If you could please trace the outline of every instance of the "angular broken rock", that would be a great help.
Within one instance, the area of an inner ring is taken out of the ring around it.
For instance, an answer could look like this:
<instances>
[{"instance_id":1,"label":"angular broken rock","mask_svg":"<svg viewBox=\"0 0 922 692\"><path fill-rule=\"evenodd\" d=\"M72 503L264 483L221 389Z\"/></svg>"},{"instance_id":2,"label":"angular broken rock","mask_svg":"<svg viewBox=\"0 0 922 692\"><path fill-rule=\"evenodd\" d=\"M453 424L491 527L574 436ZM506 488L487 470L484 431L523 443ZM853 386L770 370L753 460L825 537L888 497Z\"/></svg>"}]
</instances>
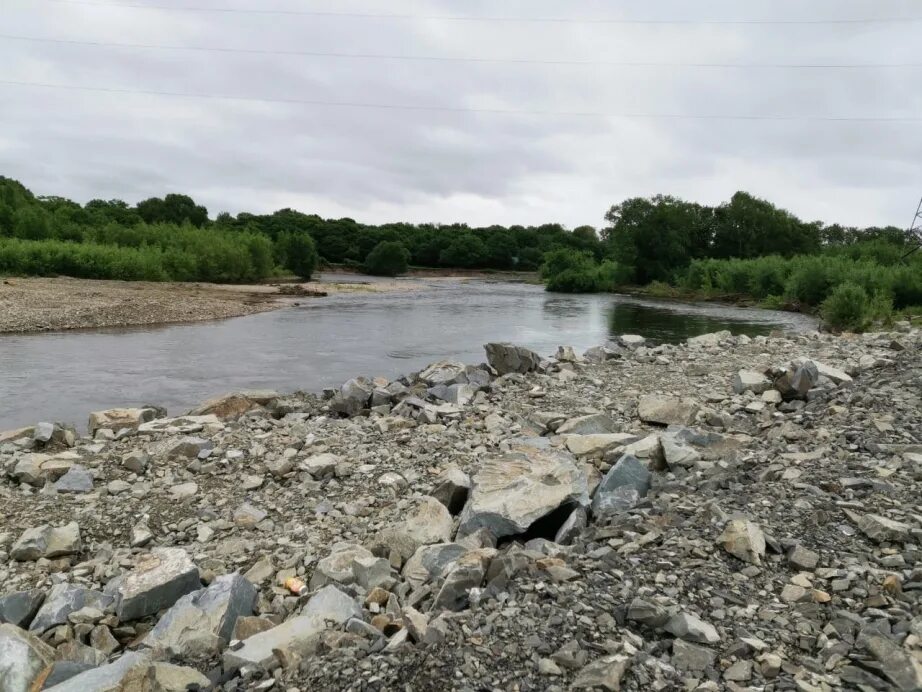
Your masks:
<instances>
[{"instance_id":1,"label":"angular broken rock","mask_svg":"<svg viewBox=\"0 0 922 692\"><path fill-rule=\"evenodd\" d=\"M557 434L564 435L598 435L618 433L618 425L606 414L599 413L568 419L556 429Z\"/></svg>"},{"instance_id":2,"label":"angular broken rock","mask_svg":"<svg viewBox=\"0 0 922 692\"><path fill-rule=\"evenodd\" d=\"M113 597L104 593L69 583L60 583L51 588L42 605L29 625L29 630L40 634L55 626L67 623L69 615L89 606L100 611L106 611L113 603Z\"/></svg>"},{"instance_id":3,"label":"angular broken rock","mask_svg":"<svg viewBox=\"0 0 922 692\"><path fill-rule=\"evenodd\" d=\"M406 512L403 520L397 524L383 529L376 542L385 545L391 553L399 555L403 561L407 559L422 545L450 542L453 524L452 517L445 505L430 496L424 496L416 499Z\"/></svg>"},{"instance_id":4,"label":"angular broken rock","mask_svg":"<svg viewBox=\"0 0 922 692\"><path fill-rule=\"evenodd\" d=\"M652 395L648 395L641 398L638 407L638 416L643 422L661 425L689 425L693 423L699 409L698 405L693 399Z\"/></svg>"},{"instance_id":5,"label":"angular broken rock","mask_svg":"<svg viewBox=\"0 0 922 692\"><path fill-rule=\"evenodd\" d=\"M488 561L485 550L471 551L457 560L448 572L438 593L431 607L432 612L443 610L459 611L468 604L470 590L480 586L484 578Z\"/></svg>"},{"instance_id":6,"label":"angular broken rock","mask_svg":"<svg viewBox=\"0 0 922 692\"><path fill-rule=\"evenodd\" d=\"M229 574L218 577L206 588L187 594L178 600L161 618L143 641L144 646L178 659L192 659L205 658L217 654L231 641L237 618L252 615L257 596L256 588L240 574Z\"/></svg>"},{"instance_id":7,"label":"angular broken rock","mask_svg":"<svg viewBox=\"0 0 922 692\"><path fill-rule=\"evenodd\" d=\"M572 684L572 689L600 689L610 692L618 692L621 688L621 681L631 664L631 657L620 654L613 654L597 660L585 666L580 672Z\"/></svg>"},{"instance_id":8,"label":"angular broken rock","mask_svg":"<svg viewBox=\"0 0 922 692\"><path fill-rule=\"evenodd\" d=\"M292 653L296 655L308 651L315 640L329 625L341 625L353 618L362 619L362 611L356 601L335 587L330 585L320 590L311 598L301 614L271 629L256 634L246 639L239 649L225 651L223 659L225 670L234 671L244 666L267 667L277 660L276 655L286 658Z\"/></svg>"},{"instance_id":9,"label":"angular broken rock","mask_svg":"<svg viewBox=\"0 0 922 692\"><path fill-rule=\"evenodd\" d=\"M416 588L431 580L437 579L443 576L454 563L470 550L466 547L457 543L445 543L432 545L421 546L404 565L402 572L405 580L412 586Z\"/></svg>"},{"instance_id":10,"label":"angular broken rock","mask_svg":"<svg viewBox=\"0 0 922 692\"><path fill-rule=\"evenodd\" d=\"M635 457L630 455L623 455L609 471L604 476L595 491L591 506L593 514L600 516L610 515L629 509L635 505L637 500L647 495L651 486L652 476L646 465Z\"/></svg>"},{"instance_id":11,"label":"angular broken rock","mask_svg":"<svg viewBox=\"0 0 922 692\"><path fill-rule=\"evenodd\" d=\"M79 494L92 492L93 488L93 476L91 472L81 465L75 464L62 476L54 483L54 491L61 493L68 493Z\"/></svg>"},{"instance_id":12,"label":"angular broken rock","mask_svg":"<svg viewBox=\"0 0 922 692\"><path fill-rule=\"evenodd\" d=\"M0 597L0 624L7 623L26 629L44 601L44 592L37 590L13 592Z\"/></svg>"},{"instance_id":13,"label":"angular broken rock","mask_svg":"<svg viewBox=\"0 0 922 692\"><path fill-rule=\"evenodd\" d=\"M672 662L679 670L699 673L714 665L716 654L713 650L681 639L674 639L672 651L673 655Z\"/></svg>"},{"instance_id":14,"label":"angular broken rock","mask_svg":"<svg viewBox=\"0 0 922 692\"><path fill-rule=\"evenodd\" d=\"M766 549L766 544L764 534L758 525L746 519L734 519L728 522L718 541L728 553L746 562L756 565L760 565Z\"/></svg>"},{"instance_id":15,"label":"angular broken rock","mask_svg":"<svg viewBox=\"0 0 922 692\"><path fill-rule=\"evenodd\" d=\"M153 407L145 407L141 408L119 408L89 413L88 430L91 437L100 429L116 432L123 429L137 430L142 423L151 421L161 416L161 411Z\"/></svg>"},{"instance_id":16,"label":"angular broken rock","mask_svg":"<svg viewBox=\"0 0 922 692\"><path fill-rule=\"evenodd\" d=\"M679 613L670 618L664 627L666 631L681 639L697 643L714 644L722 639L713 625L690 613Z\"/></svg>"},{"instance_id":17,"label":"angular broken rock","mask_svg":"<svg viewBox=\"0 0 922 692\"><path fill-rule=\"evenodd\" d=\"M438 482L431 495L444 505L452 515L457 515L463 508L467 500L471 487L471 478L459 468L449 468L439 476Z\"/></svg>"},{"instance_id":18,"label":"angular broken rock","mask_svg":"<svg viewBox=\"0 0 922 692\"><path fill-rule=\"evenodd\" d=\"M79 552L82 548L79 525L74 521L64 526L56 528L46 525L26 530L12 547L10 555L14 560L23 561L34 561L40 558L55 558L74 554Z\"/></svg>"},{"instance_id":19,"label":"angular broken rock","mask_svg":"<svg viewBox=\"0 0 922 692\"><path fill-rule=\"evenodd\" d=\"M11 624L1 624L0 629L0 689L4 692L29 692L34 689L42 689L33 685L55 658L55 651L35 636Z\"/></svg>"},{"instance_id":20,"label":"angular broken rock","mask_svg":"<svg viewBox=\"0 0 922 692\"><path fill-rule=\"evenodd\" d=\"M279 398L279 394L271 390L262 391L252 390L224 394L206 401L200 406L188 413L192 416L215 415L218 419L225 420L235 418L258 407L267 405L273 400Z\"/></svg>"},{"instance_id":21,"label":"angular broken rock","mask_svg":"<svg viewBox=\"0 0 922 692\"><path fill-rule=\"evenodd\" d=\"M522 446L503 456L487 460L472 479L473 485L470 497L462 513L458 536L463 537L484 527L496 538L524 533L535 522L562 508L571 509L589 504L587 477L569 453L552 450L543 450Z\"/></svg>"},{"instance_id":22,"label":"angular broken rock","mask_svg":"<svg viewBox=\"0 0 922 692\"><path fill-rule=\"evenodd\" d=\"M121 621L125 622L141 618L173 605L181 597L201 587L198 569L192 562L185 550L177 548L154 548L150 553L141 557L133 571L114 580L106 588L106 592L116 596L116 613Z\"/></svg>"},{"instance_id":23,"label":"angular broken rock","mask_svg":"<svg viewBox=\"0 0 922 692\"><path fill-rule=\"evenodd\" d=\"M466 371L466 364L459 362L446 360L433 363L428 366L418 374L418 379L430 387L440 385L467 384Z\"/></svg>"},{"instance_id":24,"label":"angular broken rock","mask_svg":"<svg viewBox=\"0 0 922 692\"><path fill-rule=\"evenodd\" d=\"M330 402L330 409L334 412L349 417L356 416L367 408L375 388L373 383L364 377L350 379L343 384Z\"/></svg>"},{"instance_id":25,"label":"angular broken rock","mask_svg":"<svg viewBox=\"0 0 922 692\"><path fill-rule=\"evenodd\" d=\"M355 559L374 557L372 553L361 545L344 542L333 544L330 554L326 557L320 560L315 568L311 577L310 584L311 589L317 589L332 582L350 584L354 581L353 563Z\"/></svg>"},{"instance_id":26,"label":"angular broken rock","mask_svg":"<svg viewBox=\"0 0 922 692\"><path fill-rule=\"evenodd\" d=\"M488 362L501 376L510 373L526 373L537 369L541 361L540 356L533 351L524 347L506 343L489 343L484 346Z\"/></svg>"},{"instance_id":27,"label":"angular broken rock","mask_svg":"<svg viewBox=\"0 0 922 692\"><path fill-rule=\"evenodd\" d=\"M904 542L908 540L910 533L909 525L875 514L866 514L857 519L858 528L872 540L878 543L891 541L898 542Z\"/></svg>"},{"instance_id":28,"label":"angular broken rock","mask_svg":"<svg viewBox=\"0 0 922 692\"><path fill-rule=\"evenodd\" d=\"M771 388L772 384L770 380L762 373L756 371L746 370L741 370L734 376L733 385L734 392L741 394L745 392L750 391L756 394L761 394Z\"/></svg>"},{"instance_id":29,"label":"angular broken rock","mask_svg":"<svg viewBox=\"0 0 922 692\"><path fill-rule=\"evenodd\" d=\"M47 689L51 692L88 692L92 691L121 692L126 689L121 684L129 673L139 666L146 669L150 662L149 655L136 652L128 652L113 663L88 670L72 677L65 681ZM136 687L134 689L146 689ZM159 692L159 688L153 688Z\"/></svg>"}]
</instances>

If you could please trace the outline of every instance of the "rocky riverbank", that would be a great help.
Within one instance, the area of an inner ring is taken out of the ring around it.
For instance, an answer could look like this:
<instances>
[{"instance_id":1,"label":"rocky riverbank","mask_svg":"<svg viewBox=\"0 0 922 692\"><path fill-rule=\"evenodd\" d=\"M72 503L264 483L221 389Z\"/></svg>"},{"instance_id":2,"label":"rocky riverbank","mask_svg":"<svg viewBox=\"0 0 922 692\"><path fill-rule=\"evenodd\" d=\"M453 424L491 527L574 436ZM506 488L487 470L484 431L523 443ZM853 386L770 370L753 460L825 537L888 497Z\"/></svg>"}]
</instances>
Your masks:
<instances>
[{"instance_id":1,"label":"rocky riverbank","mask_svg":"<svg viewBox=\"0 0 922 692\"><path fill-rule=\"evenodd\" d=\"M228 395L176 419L155 407L93 413L90 439L52 422L0 435L0 495L5 511L0 550L0 689L19 690L518 690L919 689L922 684L922 377L921 333L903 324L892 333L845 337L817 334L752 339L723 332L654 348L629 335L579 356L564 347L551 359L509 345L488 345L488 365L439 364L395 382L355 379L321 397L250 391Z\"/></svg>"}]
</instances>

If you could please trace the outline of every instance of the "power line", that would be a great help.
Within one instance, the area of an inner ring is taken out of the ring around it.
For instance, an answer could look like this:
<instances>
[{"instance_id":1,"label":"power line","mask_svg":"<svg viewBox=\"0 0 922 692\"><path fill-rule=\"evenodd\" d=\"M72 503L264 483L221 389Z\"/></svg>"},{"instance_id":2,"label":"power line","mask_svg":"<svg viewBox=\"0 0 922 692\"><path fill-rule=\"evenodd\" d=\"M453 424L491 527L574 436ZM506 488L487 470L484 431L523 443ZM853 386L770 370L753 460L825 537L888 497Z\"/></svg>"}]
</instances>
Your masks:
<instances>
[{"instance_id":1,"label":"power line","mask_svg":"<svg viewBox=\"0 0 922 692\"><path fill-rule=\"evenodd\" d=\"M310 99L254 97L248 96L118 88L8 80L0 80L0 85L35 88L117 94L174 97L181 98L316 106L340 108L441 112L452 113L568 117L610 119L697 120L732 121L777 121L895 123L922 122L922 116L805 116L762 114L758 115L734 114L688 114L670 113L566 111L465 107L457 106L420 105Z\"/></svg>"},{"instance_id":2,"label":"power line","mask_svg":"<svg viewBox=\"0 0 922 692\"><path fill-rule=\"evenodd\" d=\"M440 15L299 10L157 5L148 4L103 2L95 0L44 0L53 3L114 8L203 13L280 15L387 20L426 20L513 23L611 24L638 25L850 25L908 23L922 22L922 17L857 18L835 19L650 19L490 16Z\"/></svg>"},{"instance_id":3,"label":"power line","mask_svg":"<svg viewBox=\"0 0 922 692\"><path fill-rule=\"evenodd\" d=\"M827 64L823 63L800 64L788 63L735 63L578 60L444 56L408 55L376 53L354 53L226 47L210 47L110 42L23 36L0 34L0 40L109 48L223 53L234 54L282 56L324 57L344 59L381 60L489 64L529 64L555 66L596 66L642 68L712 68L735 69L866 69L889 68L922 68L922 63Z\"/></svg>"}]
</instances>

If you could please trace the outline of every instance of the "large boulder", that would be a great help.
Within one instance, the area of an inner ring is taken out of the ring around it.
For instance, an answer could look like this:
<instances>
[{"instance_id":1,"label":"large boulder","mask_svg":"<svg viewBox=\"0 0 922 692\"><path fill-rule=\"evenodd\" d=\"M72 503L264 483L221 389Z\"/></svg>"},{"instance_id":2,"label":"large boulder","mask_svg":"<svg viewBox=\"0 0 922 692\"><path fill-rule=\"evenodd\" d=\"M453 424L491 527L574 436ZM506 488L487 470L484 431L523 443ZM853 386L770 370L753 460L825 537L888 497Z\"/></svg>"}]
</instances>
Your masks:
<instances>
[{"instance_id":1,"label":"large boulder","mask_svg":"<svg viewBox=\"0 0 922 692\"><path fill-rule=\"evenodd\" d=\"M219 419L224 420L236 418L249 411L268 404L280 396L277 392L268 390L264 391L253 390L227 393L208 400L188 413L192 416L214 415Z\"/></svg>"},{"instance_id":2,"label":"large boulder","mask_svg":"<svg viewBox=\"0 0 922 692\"><path fill-rule=\"evenodd\" d=\"M28 627L44 600L44 591L36 590L13 592L0 596L0 624L9 623L24 628Z\"/></svg>"},{"instance_id":3,"label":"large boulder","mask_svg":"<svg viewBox=\"0 0 922 692\"><path fill-rule=\"evenodd\" d=\"M230 642L238 617L251 615L257 598L256 588L240 574L228 574L216 578L207 588L187 594L178 600L161 618L143 641L144 646L178 659L193 659L206 658L218 653Z\"/></svg>"},{"instance_id":4,"label":"large boulder","mask_svg":"<svg viewBox=\"0 0 922 692\"><path fill-rule=\"evenodd\" d=\"M177 548L154 548L151 552L141 557L133 571L114 580L106 587L106 592L117 598L116 613L121 621L125 622L141 618L173 605L181 597L201 587L198 569L192 562L185 550Z\"/></svg>"},{"instance_id":5,"label":"large boulder","mask_svg":"<svg viewBox=\"0 0 922 692\"><path fill-rule=\"evenodd\" d=\"M467 384L466 369L466 365L462 363L453 361L440 361L430 365L418 374L418 379L430 387L434 387L438 385Z\"/></svg>"},{"instance_id":6,"label":"large boulder","mask_svg":"<svg viewBox=\"0 0 922 692\"><path fill-rule=\"evenodd\" d=\"M699 409L698 405L693 399L654 395L642 396L638 405L638 416L643 422L661 425L689 425L693 423Z\"/></svg>"},{"instance_id":7,"label":"large boulder","mask_svg":"<svg viewBox=\"0 0 922 692\"><path fill-rule=\"evenodd\" d=\"M55 656L54 650L34 635L11 624L1 624L0 629L0 689L4 692L29 692L34 689L41 689L40 682L38 687L33 687L34 684L53 661Z\"/></svg>"},{"instance_id":8,"label":"large boulder","mask_svg":"<svg viewBox=\"0 0 922 692\"><path fill-rule=\"evenodd\" d=\"M424 496L414 500L399 522L382 530L376 541L377 544L385 548L392 554L399 555L402 562L411 557L421 545L425 545L450 542L453 520L448 508L436 498L429 496Z\"/></svg>"},{"instance_id":9,"label":"large boulder","mask_svg":"<svg viewBox=\"0 0 922 692\"><path fill-rule=\"evenodd\" d=\"M593 514L597 516L606 516L630 509L641 498L646 496L651 486L652 474L644 463L632 455L623 455L605 475L595 491L591 505Z\"/></svg>"},{"instance_id":10,"label":"large boulder","mask_svg":"<svg viewBox=\"0 0 922 692\"><path fill-rule=\"evenodd\" d=\"M815 363L811 361L803 361L799 363L793 363L782 372L774 381L774 388L780 392L784 400L806 399L807 393L817 385L820 375L819 371Z\"/></svg>"},{"instance_id":11,"label":"large boulder","mask_svg":"<svg viewBox=\"0 0 922 692\"><path fill-rule=\"evenodd\" d=\"M62 527L52 527L48 525L44 525L26 530L15 543L10 552L10 556L16 561L33 561L43 558L55 558L74 554L79 552L82 548L79 525L74 521Z\"/></svg>"},{"instance_id":12,"label":"large boulder","mask_svg":"<svg viewBox=\"0 0 922 692\"><path fill-rule=\"evenodd\" d=\"M151 407L143 407L139 408L117 408L93 412L89 414L88 429L91 436L98 430L110 430L114 432L124 429L137 430L141 424L163 417L165 413L162 409Z\"/></svg>"},{"instance_id":13,"label":"large boulder","mask_svg":"<svg viewBox=\"0 0 922 692\"><path fill-rule=\"evenodd\" d=\"M557 428L555 432L561 435L569 434L576 435L587 435L610 434L619 432L619 427L608 415L601 413L589 415L568 419Z\"/></svg>"},{"instance_id":14,"label":"large boulder","mask_svg":"<svg viewBox=\"0 0 922 692\"><path fill-rule=\"evenodd\" d=\"M354 599L330 584L317 592L310 600L301 615L288 620L277 626L249 637L239 649L224 651L224 666L226 671L235 671L244 666L268 667L275 661L277 656L283 657L308 651L314 641L330 624L341 625L353 618L362 619L362 611Z\"/></svg>"},{"instance_id":15,"label":"large boulder","mask_svg":"<svg viewBox=\"0 0 922 692\"><path fill-rule=\"evenodd\" d=\"M520 445L505 455L487 460L473 478L471 495L462 513L458 536L465 536L482 528L486 529L496 538L524 533L537 521L563 508L571 509L576 506L589 506L587 477L569 453L549 449L545 450Z\"/></svg>"},{"instance_id":16,"label":"large boulder","mask_svg":"<svg viewBox=\"0 0 922 692\"><path fill-rule=\"evenodd\" d=\"M330 402L330 410L346 417L352 417L359 414L368 407L375 387L372 381L364 377L349 379L339 389Z\"/></svg>"},{"instance_id":17,"label":"large boulder","mask_svg":"<svg viewBox=\"0 0 922 692\"><path fill-rule=\"evenodd\" d=\"M69 583L60 583L51 588L42 605L29 625L30 631L40 634L53 627L67 623L69 615L83 608L90 607L102 611L107 610L113 603L113 597L104 593Z\"/></svg>"},{"instance_id":18,"label":"large boulder","mask_svg":"<svg viewBox=\"0 0 922 692\"><path fill-rule=\"evenodd\" d=\"M506 343L489 343L484 346L489 364L501 375L512 373L526 373L537 369L541 361L540 356L533 351L524 347Z\"/></svg>"}]
</instances>

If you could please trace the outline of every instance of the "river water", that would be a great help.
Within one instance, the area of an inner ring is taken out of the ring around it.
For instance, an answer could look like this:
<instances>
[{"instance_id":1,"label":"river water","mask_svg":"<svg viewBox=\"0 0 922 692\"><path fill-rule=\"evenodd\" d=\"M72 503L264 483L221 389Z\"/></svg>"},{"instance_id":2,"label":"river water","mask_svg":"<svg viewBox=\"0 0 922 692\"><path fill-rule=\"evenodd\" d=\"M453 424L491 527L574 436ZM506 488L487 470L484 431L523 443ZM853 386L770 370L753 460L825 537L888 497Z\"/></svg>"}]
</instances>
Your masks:
<instances>
[{"instance_id":1,"label":"river water","mask_svg":"<svg viewBox=\"0 0 922 692\"><path fill-rule=\"evenodd\" d=\"M526 345L543 355L551 355L558 345L572 345L581 351L619 334L639 334L658 342L675 342L691 336L724 329L756 336L778 329L798 331L816 328L813 319L791 313L638 299L612 295L549 295L539 286L506 282L443 280L424 281L425 291L342 295L308 300L278 311L220 321L173 326L0 336L0 431L44 420L72 422L84 427L89 411L148 403L166 406L172 414L182 413L215 394L247 388L318 391L358 375L392 377L417 370L435 360L450 358L477 364L484 360L483 344L490 341L508 341Z\"/></svg>"}]
</instances>

